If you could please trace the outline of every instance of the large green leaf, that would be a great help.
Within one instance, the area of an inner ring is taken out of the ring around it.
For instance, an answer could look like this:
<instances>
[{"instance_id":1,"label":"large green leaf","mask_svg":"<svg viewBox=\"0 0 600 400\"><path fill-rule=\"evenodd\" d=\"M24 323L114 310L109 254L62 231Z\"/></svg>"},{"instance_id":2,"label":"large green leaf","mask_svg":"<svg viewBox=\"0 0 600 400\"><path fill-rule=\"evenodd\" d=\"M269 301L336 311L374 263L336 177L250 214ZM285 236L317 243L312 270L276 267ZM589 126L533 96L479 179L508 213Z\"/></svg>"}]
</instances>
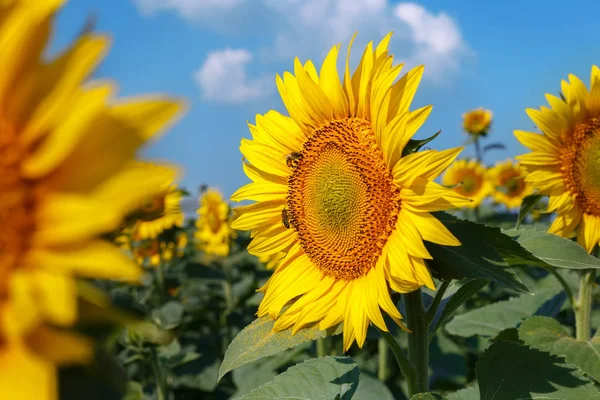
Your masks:
<instances>
[{"instance_id":1,"label":"large green leaf","mask_svg":"<svg viewBox=\"0 0 600 400\"><path fill-rule=\"evenodd\" d=\"M453 315L456 310L477 292L488 284L490 281L483 279L471 279L467 281L451 296L442 300L438 309L431 323L429 333L431 338L437 330L441 326Z\"/></svg>"},{"instance_id":2,"label":"large green leaf","mask_svg":"<svg viewBox=\"0 0 600 400\"><path fill-rule=\"evenodd\" d=\"M550 265L555 267L571 269L581 269L600 268L600 259L592 256L585 251L580 245L573 241L568 239L562 238L556 235L533 229L510 229L503 232L518 242L537 258L543 261L546 265Z\"/></svg>"},{"instance_id":3,"label":"large green leaf","mask_svg":"<svg viewBox=\"0 0 600 400\"><path fill-rule=\"evenodd\" d=\"M447 400L447 398L437 393L421 393L413 395L410 399L411 400Z\"/></svg>"},{"instance_id":4,"label":"large green leaf","mask_svg":"<svg viewBox=\"0 0 600 400\"><path fill-rule=\"evenodd\" d=\"M476 384L464 389L451 393L447 394L448 400L480 400L479 392L479 388L477 384Z\"/></svg>"},{"instance_id":5,"label":"large green leaf","mask_svg":"<svg viewBox=\"0 0 600 400\"><path fill-rule=\"evenodd\" d=\"M241 400L260 399L266 400L273 399L305 399L326 400L338 398L343 399L351 399L358 386L359 376L359 369L355 362L349 357L328 357L319 358L306 361L288 369L273 380L237 399Z\"/></svg>"},{"instance_id":6,"label":"large green leaf","mask_svg":"<svg viewBox=\"0 0 600 400\"><path fill-rule=\"evenodd\" d=\"M394 397L392 393L384 383L373 377L361 371L358 387L356 391L352 397L353 400L369 400L373 399L382 400L394 400Z\"/></svg>"},{"instance_id":7,"label":"large green leaf","mask_svg":"<svg viewBox=\"0 0 600 400\"><path fill-rule=\"evenodd\" d=\"M593 383L582 375L574 365L567 364L559 357L511 342L501 342L492 344L479 359L476 368L476 373L480 391L480 400L525 399L600 400L600 393L595 388Z\"/></svg>"},{"instance_id":8,"label":"large green leaf","mask_svg":"<svg viewBox=\"0 0 600 400\"><path fill-rule=\"evenodd\" d=\"M446 326L446 330L451 334L466 337L477 335L492 337L496 335L505 329L515 327L524 319L532 316L550 300L562 291L559 286L543 289L533 295L525 294L503 301L484 306L454 317Z\"/></svg>"},{"instance_id":9,"label":"large green leaf","mask_svg":"<svg viewBox=\"0 0 600 400\"><path fill-rule=\"evenodd\" d=\"M533 317L523 322L519 330L519 338L524 341L527 345L536 349L549 352L556 355L564 357L567 362L577 365L582 371L597 380L600 380L600 339L595 338L590 341L577 340L571 337L558 321L552 318L544 317Z\"/></svg>"},{"instance_id":10,"label":"large green leaf","mask_svg":"<svg viewBox=\"0 0 600 400\"><path fill-rule=\"evenodd\" d=\"M435 213L435 215L463 245L459 246L444 246L432 243L426 241L426 246L433 258L429 263L435 275L445 280L469 278L477 278L493 280L504 286L524 292L528 291L526 286L522 283L505 258L513 257L517 254L527 255L525 250L508 236L502 234L499 228L494 228L464 220L460 220L445 213Z\"/></svg>"},{"instance_id":11,"label":"large green leaf","mask_svg":"<svg viewBox=\"0 0 600 400\"><path fill-rule=\"evenodd\" d=\"M255 320L249 325L244 328L234 339L226 351L224 359L219 370L219 380L228 372L240 366L263 357L275 354L286 349L294 347L302 343L324 337L342 333L342 326L324 331L319 330L317 324L309 328L300 330L293 336L290 329L278 332L273 332L274 321L268 315Z\"/></svg>"}]
</instances>

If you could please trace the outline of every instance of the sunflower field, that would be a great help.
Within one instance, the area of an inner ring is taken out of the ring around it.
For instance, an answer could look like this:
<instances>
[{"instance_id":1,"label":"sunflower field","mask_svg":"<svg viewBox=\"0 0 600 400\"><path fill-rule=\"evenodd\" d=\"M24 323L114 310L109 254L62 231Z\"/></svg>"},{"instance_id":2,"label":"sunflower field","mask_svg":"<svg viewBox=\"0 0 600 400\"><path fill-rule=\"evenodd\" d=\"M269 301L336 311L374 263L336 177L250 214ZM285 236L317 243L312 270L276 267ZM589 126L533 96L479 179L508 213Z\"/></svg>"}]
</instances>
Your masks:
<instances>
[{"instance_id":1,"label":"sunflower field","mask_svg":"<svg viewBox=\"0 0 600 400\"><path fill-rule=\"evenodd\" d=\"M186 100L163 95L117 96L115 82L90 79L109 48L109 39L86 28L64 51L50 58L44 56L61 0L1 0L0 7L0 243L0 399L12 400L373 399L437 400L600 399L600 291L596 272L600 267L600 69L592 65L589 83L569 74L558 95L546 94L547 105L526 110L536 131L515 130L514 135L530 151L494 164L489 162L489 153L506 148L493 134L493 111L481 108L464 112L462 148L437 149L435 139L443 133L420 130L433 108L411 106L425 67L406 68L389 53L391 33L361 48L333 43L322 64L289 59L289 71L274 77L285 111L266 110L248 123L250 138L241 138L239 166L249 180L227 199L217 188L199 182L199 188L184 188L180 183L183 172L175 160L159 163L141 155L143 146L166 131L187 110ZM350 51L363 54L356 68L350 68ZM193 204L194 212L186 212L184 204ZM467 147L476 157L462 156Z\"/></svg>"}]
</instances>

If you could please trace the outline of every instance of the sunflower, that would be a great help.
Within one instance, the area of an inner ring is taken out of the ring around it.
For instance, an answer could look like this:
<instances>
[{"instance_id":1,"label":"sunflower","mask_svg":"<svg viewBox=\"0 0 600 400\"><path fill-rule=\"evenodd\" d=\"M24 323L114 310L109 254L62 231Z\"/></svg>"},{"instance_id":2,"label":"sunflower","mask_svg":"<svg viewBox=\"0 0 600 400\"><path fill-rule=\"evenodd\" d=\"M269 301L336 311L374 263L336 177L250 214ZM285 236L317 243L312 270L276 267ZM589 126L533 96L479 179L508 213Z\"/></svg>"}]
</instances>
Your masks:
<instances>
[{"instance_id":1,"label":"sunflower","mask_svg":"<svg viewBox=\"0 0 600 400\"><path fill-rule=\"evenodd\" d=\"M479 108L467 112L463 114L463 129L468 133L477 136L486 136L491 126L493 115L492 111L483 108Z\"/></svg>"},{"instance_id":2,"label":"sunflower","mask_svg":"<svg viewBox=\"0 0 600 400\"><path fill-rule=\"evenodd\" d=\"M457 161L450 166L442 177L442 184L446 186L456 186L453 190L458 193L471 199L473 201L464 205L469 208L474 208L480 205L481 203L491 192L492 187L486 178L486 167L474 159L468 160L463 160Z\"/></svg>"},{"instance_id":3,"label":"sunflower","mask_svg":"<svg viewBox=\"0 0 600 400\"><path fill-rule=\"evenodd\" d=\"M172 100L158 97L116 102L111 100L115 85L107 82L81 85L103 56L108 46L108 38L91 34L82 34L75 43L55 58L49 60L43 56L54 17L62 2L58 0L34 1L8 0L0 2L0 58L2 65L0 86L0 276L0 399L57 399L56 365L89 361L94 350L87 340L67 330L78 318L76 277L138 280L141 270L116 245L102 239L101 235L117 230L124 217L144 198L155 195L161 181L175 179L176 170L171 167L156 167L151 171L133 162L138 148L155 134L180 111L182 105Z\"/></svg>"},{"instance_id":4,"label":"sunflower","mask_svg":"<svg viewBox=\"0 0 600 400\"><path fill-rule=\"evenodd\" d=\"M221 256L228 256L230 249L230 243L235 234L233 230L230 226L230 207L224 200L219 191L210 188L205 191L200 200L200 208L197 210L198 216L196 223L197 230L195 236L197 243L197 247L206 254Z\"/></svg>"},{"instance_id":5,"label":"sunflower","mask_svg":"<svg viewBox=\"0 0 600 400\"><path fill-rule=\"evenodd\" d=\"M175 184L168 182L165 186L163 193L157 196L147 199L142 205L141 209L134 215L139 215L142 217L136 222L135 231L137 236L142 239L154 239L162 232L174 226L183 226L185 216L181 209L181 204L182 194Z\"/></svg>"},{"instance_id":6,"label":"sunflower","mask_svg":"<svg viewBox=\"0 0 600 400\"><path fill-rule=\"evenodd\" d=\"M524 197L534 192L533 187L525 181L526 172L524 168L510 160L498 163L487 171L487 178L493 189L493 196L495 200L509 208L515 208L520 206Z\"/></svg>"},{"instance_id":7,"label":"sunflower","mask_svg":"<svg viewBox=\"0 0 600 400\"><path fill-rule=\"evenodd\" d=\"M403 293L413 291L424 285L435 288L425 261L431 257L424 245L423 240L458 247L459 242L430 212L467 205L468 199L432 181L456 158L462 148L439 152L430 150L402 156L404 147L430 114L431 106L410 112L409 108L423 72L423 66L417 67L398 79L402 65L393 66L392 57L388 53L389 33L375 49L369 43L355 72L351 76L348 64L350 43L343 82L339 79L336 64L340 45L334 46L325 58L319 74L311 61L305 63L295 60L294 75L286 72L282 78L277 75L277 86L290 117L273 111L257 116L256 125L249 125L253 140L242 139L241 151L247 160L242 167L253 182L238 189L232 196L232 201L251 200L256 203L235 208L239 217L233 222L233 228L252 231L248 252L260 257L286 252L285 256L269 280L261 289L266 294L258 310L258 316L268 315L277 320L274 326L276 331L293 327L292 333L315 322L322 330L344 321L344 349L348 349L354 340L362 347L370 322L387 331L381 308L400 325L401 316L390 297L390 289ZM282 307L294 298L296 302L284 311Z\"/></svg>"},{"instance_id":8,"label":"sunflower","mask_svg":"<svg viewBox=\"0 0 600 400\"><path fill-rule=\"evenodd\" d=\"M268 270L273 270L277 268L286 254L287 253L280 252L279 253L271 254L259 257L259 261L265 264L265 268Z\"/></svg>"},{"instance_id":9,"label":"sunflower","mask_svg":"<svg viewBox=\"0 0 600 400\"><path fill-rule=\"evenodd\" d=\"M549 94L545 94L551 108L543 107L539 110L531 109L525 111L542 132L541 134L516 130L515 135L522 144L533 151L517 157L528 173L526 180L543 194L550 196L548 210L558 214L548 231L566 238L576 235L579 243L590 253L600 241L600 69L593 65L591 73L591 91L587 89L584 83L574 75L569 75L569 82L561 81L561 87L564 100Z\"/></svg>"}]
</instances>

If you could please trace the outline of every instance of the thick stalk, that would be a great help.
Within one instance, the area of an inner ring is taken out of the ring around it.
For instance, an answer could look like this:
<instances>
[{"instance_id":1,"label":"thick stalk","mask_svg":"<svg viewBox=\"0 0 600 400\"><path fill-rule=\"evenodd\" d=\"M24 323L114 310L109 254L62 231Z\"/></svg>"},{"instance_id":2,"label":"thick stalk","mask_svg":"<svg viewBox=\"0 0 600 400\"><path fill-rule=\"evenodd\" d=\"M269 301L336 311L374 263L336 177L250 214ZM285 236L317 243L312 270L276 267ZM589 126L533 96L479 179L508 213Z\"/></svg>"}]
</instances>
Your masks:
<instances>
[{"instance_id":1,"label":"thick stalk","mask_svg":"<svg viewBox=\"0 0 600 400\"><path fill-rule=\"evenodd\" d=\"M402 373L407 381L409 393L409 397L415 392L414 389L413 384L415 372L413 367L402 350L397 342L393 336L388 332L383 331L376 327L390 348Z\"/></svg>"},{"instance_id":2,"label":"thick stalk","mask_svg":"<svg viewBox=\"0 0 600 400\"><path fill-rule=\"evenodd\" d=\"M428 349L429 345L428 336L428 328L427 317L423 307L421 290L419 289L413 292L405 294L408 330L412 331L408 334L408 358L411 365L413 366L415 373L413 377L413 390L410 394L410 396L420 393L425 393L429 391L428 380Z\"/></svg>"},{"instance_id":3,"label":"thick stalk","mask_svg":"<svg viewBox=\"0 0 600 400\"><path fill-rule=\"evenodd\" d=\"M327 352L326 351L326 347L325 338L321 337L320 337L316 339L316 343L317 357L325 357Z\"/></svg>"},{"instance_id":4,"label":"thick stalk","mask_svg":"<svg viewBox=\"0 0 600 400\"><path fill-rule=\"evenodd\" d=\"M591 269L582 271L581 273L579 285L579 294L577 302L577 306L575 311L576 321L576 338L579 340L589 341L591 334L591 318L592 296L592 291L595 280L596 270Z\"/></svg>"},{"instance_id":5,"label":"thick stalk","mask_svg":"<svg viewBox=\"0 0 600 400\"><path fill-rule=\"evenodd\" d=\"M479 140L479 137L476 137L474 143L475 144L476 158L478 162L482 162L483 157Z\"/></svg>"},{"instance_id":6,"label":"thick stalk","mask_svg":"<svg viewBox=\"0 0 600 400\"><path fill-rule=\"evenodd\" d=\"M388 361L388 348L384 338L383 337L378 339L378 378L382 383L387 379L388 371L387 365Z\"/></svg>"}]
</instances>

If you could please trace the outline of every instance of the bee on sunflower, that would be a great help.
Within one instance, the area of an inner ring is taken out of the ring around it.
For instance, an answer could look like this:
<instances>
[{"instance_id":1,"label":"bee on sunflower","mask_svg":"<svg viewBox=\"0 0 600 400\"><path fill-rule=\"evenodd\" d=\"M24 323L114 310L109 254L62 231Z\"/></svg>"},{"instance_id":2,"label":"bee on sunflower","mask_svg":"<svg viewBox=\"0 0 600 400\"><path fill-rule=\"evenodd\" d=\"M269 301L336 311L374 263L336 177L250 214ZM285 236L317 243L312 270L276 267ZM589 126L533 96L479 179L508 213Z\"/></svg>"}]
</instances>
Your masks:
<instances>
[{"instance_id":1,"label":"bee on sunflower","mask_svg":"<svg viewBox=\"0 0 600 400\"><path fill-rule=\"evenodd\" d=\"M568 81L561 81L562 99L547 93L546 98L550 106L526 110L528 115L542 132L537 133L518 130L514 132L518 140L532 151L516 157L528 173L525 181L530 184L542 194L549 196L548 212L557 212L557 217L549 228L549 232L565 237L577 236L578 241L590 254L600 240L600 69L594 65L591 70L590 89L577 77L571 74Z\"/></svg>"},{"instance_id":2,"label":"bee on sunflower","mask_svg":"<svg viewBox=\"0 0 600 400\"><path fill-rule=\"evenodd\" d=\"M250 200L255 203L235 208L237 217L232 226L236 229L252 231L248 251L261 258L282 252L286 254L269 280L261 289L265 295L258 309L258 316L268 315L276 320L274 331L292 328L294 333L305 326L317 323L321 330L344 322L344 349L348 349L355 340L362 347L370 323L387 332L382 310L402 326L401 316L390 297L390 289L402 293L411 292L422 286L435 287L425 260L432 258L424 245L423 240L458 247L460 243L431 212L464 206L470 202L465 197L433 181L457 156L463 148L442 151L426 150L403 156L403 149L430 114L431 105L413 111L409 109L423 73L422 66L413 69L398 79L403 65L393 65L392 56L388 54L389 33L376 47L369 43L355 72L351 75L348 63L351 43L348 49L344 78L340 80L336 66L340 45L334 46L325 58L319 73L312 62L294 61L294 72L277 76L277 87L290 116L273 111L257 116L255 125L249 125L253 139L242 139L240 150L245 158L243 169L252 182L240 188L230 197L234 201ZM284 310L284 306L293 298L294 303ZM290 163L289 154L296 155Z\"/></svg>"}]
</instances>

